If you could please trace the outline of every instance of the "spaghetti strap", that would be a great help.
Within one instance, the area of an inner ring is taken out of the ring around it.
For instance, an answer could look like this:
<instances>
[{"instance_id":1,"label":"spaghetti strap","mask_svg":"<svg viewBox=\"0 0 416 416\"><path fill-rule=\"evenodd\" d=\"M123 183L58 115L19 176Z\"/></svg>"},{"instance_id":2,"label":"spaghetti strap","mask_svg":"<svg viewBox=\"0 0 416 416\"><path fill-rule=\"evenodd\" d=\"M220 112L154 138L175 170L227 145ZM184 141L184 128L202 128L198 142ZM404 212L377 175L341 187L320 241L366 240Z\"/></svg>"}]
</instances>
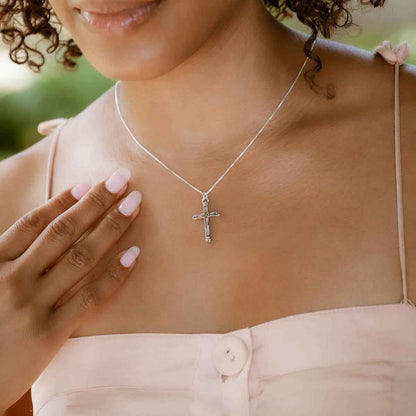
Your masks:
<instances>
[{"instance_id":1,"label":"spaghetti strap","mask_svg":"<svg viewBox=\"0 0 416 416\"><path fill-rule=\"evenodd\" d=\"M407 296L407 287L406 266L403 209L402 184L401 154L400 137L400 94L399 81L400 67L410 54L410 46L405 42L400 43L397 47L393 49L389 41L384 41L381 45L376 48L375 52L382 56L386 61L394 66L394 127L395 149L396 190L397 212L397 219L399 246L400 266L401 270L403 297L400 303L407 303L416 308L416 306Z\"/></svg>"},{"instance_id":2,"label":"spaghetti strap","mask_svg":"<svg viewBox=\"0 0 416 416\"><path fill-rule=\"evenodd\" d=\"M60 119L49 120L38 125L38 131L42 134L47 134L51 132L53 133L52 140L50 147L48 159L47 170L46 175L45 198L45 203L49 200L51 196L52 184L53 170L55 157L58 138L61 131L63 127L71 118L65 119ZM59 122L55 121L59 120Z\"/></svg>"}]
</instances>

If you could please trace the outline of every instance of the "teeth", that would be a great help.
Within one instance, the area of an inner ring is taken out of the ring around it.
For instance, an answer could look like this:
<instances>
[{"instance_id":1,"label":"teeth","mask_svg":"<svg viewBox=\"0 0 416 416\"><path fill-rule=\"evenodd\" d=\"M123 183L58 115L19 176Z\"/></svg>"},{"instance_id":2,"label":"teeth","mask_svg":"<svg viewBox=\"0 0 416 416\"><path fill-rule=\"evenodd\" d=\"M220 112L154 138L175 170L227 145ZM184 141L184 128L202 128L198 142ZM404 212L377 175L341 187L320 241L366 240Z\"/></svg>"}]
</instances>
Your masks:
<instances>
[{"instance_id":1,"label":"teeth","mask_svg":"<svg viewBox=\"0 0 416 416\"><path fill-rule=\"evenodd\" d=\"M88 23L92 23L93 19L93 18L90 12L86 11L80 11L80 13Z\"/></svg>"}]
</instances>

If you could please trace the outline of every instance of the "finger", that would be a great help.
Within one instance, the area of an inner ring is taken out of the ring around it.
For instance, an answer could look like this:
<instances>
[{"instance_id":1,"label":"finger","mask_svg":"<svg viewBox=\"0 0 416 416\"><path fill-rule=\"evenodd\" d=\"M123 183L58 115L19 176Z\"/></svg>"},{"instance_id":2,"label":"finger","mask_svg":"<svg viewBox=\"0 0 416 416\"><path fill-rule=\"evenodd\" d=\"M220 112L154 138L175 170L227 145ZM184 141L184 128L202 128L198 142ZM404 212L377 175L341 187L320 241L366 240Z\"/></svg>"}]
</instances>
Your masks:
<instances>
[{"instance_id":1,"label":"finger","mask_svg":"<svg viewBox=\"0 0 416 416\"><path fill-rule=\"evenodd\" d=\"M30 247L23 254L19 260L24 266L30 266L33 276L38 277L78 240L84 233L89 228L116 202L126 189L130 174L129 170L125 168L121 168L115 172L106 180L101 181L90 189L90 190L79 202L50 222Z\"/></svg>"},{"instance_id":2,"label":"finger","mask_svg":"<svg viewBox=\"0 0 416 416\"><path fill-rule=\"evenodd\" d=\"M120 238L140 211L141 193L135 190L114 207L110 211L99 223L97 227L85 238L71 247L58 263L38 280L38 291L47 302L53 303L63 295L86 275L91 272L98 262Z\"/></svg>"},{"instance_id":3,"label":"finger","mask_svg":"<svg viewBox=\"0 0 416 416\"><path fill-rule=\"evenodd\" d=\"M126 250L121 252L111 263L107 270L96 280L87 284L79 289L74 295L65 302L61 304L57 303L53 306L50 318L50 325L54 332L63 333L70 335L77 327L81 318L88 312L97 306L105 302L122 284L130 273L136 263L140 250L138 246L134 246Z\"/></svg>"},{"instance_id":4,"label":"finger","mask_svg":"<svg viewBox=\"0 0 416 416\"><path fill-rule=\"evenodd\" d=\"M1 261L12 260L22 255L50 222L74 205L88 190L91 185L85 184L79 184L71 188L67 189L56 195L50 199L44 204L30 211L20 218L5 231L0 237L0 257ZM74 195L72 192L74 189Z\"/></svg>"}]
</instances>

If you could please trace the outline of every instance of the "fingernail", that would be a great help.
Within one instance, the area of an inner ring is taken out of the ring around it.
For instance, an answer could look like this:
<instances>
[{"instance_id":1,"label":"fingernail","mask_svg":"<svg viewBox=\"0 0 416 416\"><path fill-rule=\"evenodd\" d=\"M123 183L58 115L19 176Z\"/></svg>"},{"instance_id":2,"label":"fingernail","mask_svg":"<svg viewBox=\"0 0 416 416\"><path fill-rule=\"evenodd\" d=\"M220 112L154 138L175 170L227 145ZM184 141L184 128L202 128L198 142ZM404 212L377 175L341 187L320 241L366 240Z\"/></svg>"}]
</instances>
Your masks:
<instances>
[{"instance_id":1,"label":"fingernail","mask_svg":"<svg viewBox=\"0 0 416 416\"><path fill-rule=\"evenodd\" d=\"M142 199L142 195L139 191L135 190L136 191L132 191L119 205L118 208L121 213L126 216L130 216L136 209L140 203Z\"/></svg>"},{"instance_id":2,"label":"fingernail","mask_svg":"<svg viewBox=\"0 0 416 416\"><path fill-rule=\"evenodd\" d=\"M91 187L90 185L85 183L80 183L82 184L78 184L71 189L71 194L78 200L80 200L88 191Z\"/></svg>"},{"instance_id":3,"label":"fingernail","mask_svg":"<svg viewBox=\"0 0 416 416\"><path fill-rule=\"evenodd\" d=\"M106 188L112 193L117 193L126 185L129 180L131 176L131 174L128 168L118 168L105 183Z\"/></svg>"},{"instance_id":4,"label":"fingernail","mask_svg":"<svg viewBox=\"0 0 416 416\"><path fill-rule=\"evenodd\" d=\"M120 263L125 267L129 267L134 261L138 256L140 252L140 248L137 246L132 246L124 253L120 259Z\"/></svg>"}]
</instances>

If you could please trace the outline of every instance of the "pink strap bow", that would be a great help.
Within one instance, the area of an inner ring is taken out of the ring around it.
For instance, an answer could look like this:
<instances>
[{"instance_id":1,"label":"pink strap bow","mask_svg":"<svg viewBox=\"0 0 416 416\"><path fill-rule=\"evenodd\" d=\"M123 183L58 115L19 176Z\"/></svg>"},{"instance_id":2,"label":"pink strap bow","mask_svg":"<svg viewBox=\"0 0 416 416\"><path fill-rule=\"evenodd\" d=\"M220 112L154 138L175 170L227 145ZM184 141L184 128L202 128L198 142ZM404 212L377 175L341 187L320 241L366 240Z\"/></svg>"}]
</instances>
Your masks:
<instances>
[{"instance_id":1,"label":"pink strap bow","mask_svg":"<svg viewBox=\"0 0 416 416\"><path fill-rule=\"evenodd\" d=\"M56 119L52 119L41 122L38 124L37 129L38 132L43 135L48 135L53 132L56 127L62 122L66 120L66 118L54 118Z\"/></svg>"},{"instance_id":2,"label":"pink strap bow","mask_svg":"<svg viewBox=\"0 0 416 416\"><path fill-rule=\"evenodd\" d=\"M380 55L389 63L394 65L397 64L402 65L406 59L410 56L410 45L404 41L400 43L393 49L390 41L384 40L381 45L380 45L375 49L375 53Z\"/></svg>"}]
</instances>

